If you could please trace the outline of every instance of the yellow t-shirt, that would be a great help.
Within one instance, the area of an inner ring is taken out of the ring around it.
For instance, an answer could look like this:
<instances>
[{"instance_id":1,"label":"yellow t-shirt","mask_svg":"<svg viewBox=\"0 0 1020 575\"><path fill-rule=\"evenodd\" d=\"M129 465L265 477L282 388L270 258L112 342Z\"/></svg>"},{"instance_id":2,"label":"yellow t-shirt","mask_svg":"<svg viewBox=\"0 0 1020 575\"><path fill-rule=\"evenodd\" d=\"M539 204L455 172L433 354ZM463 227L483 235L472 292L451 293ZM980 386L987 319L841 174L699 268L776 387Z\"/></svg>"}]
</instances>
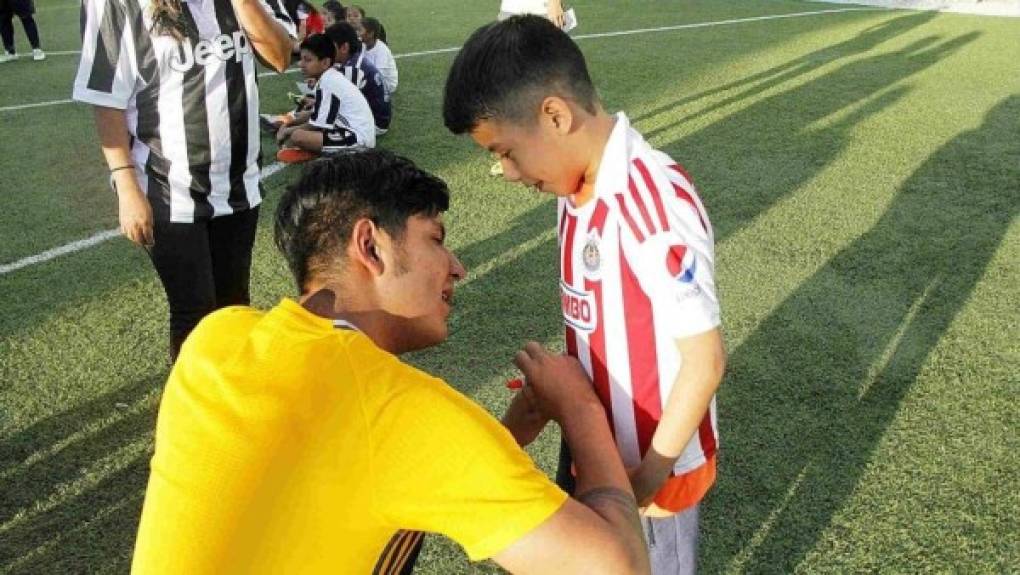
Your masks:
<instances>
[{"instance_id":1,"label":"yellow t-shirt","mask_svg":"<svg viewBox=\"0 0 1020 575\"><path fill-rule=\"evenodd\" d=\"M267 314L243 307L226 308L206 317L190 336L171 374L162 398L150 475L133 562L135 573L371 573L391 537L400 529L442 533L462 545L472 561L494 556L543 522L562 506L567 496L541 472L494 417L443 382L405 364L357 331L334 328L331 322L286 299Z\"/></svg>"}]
</instances>

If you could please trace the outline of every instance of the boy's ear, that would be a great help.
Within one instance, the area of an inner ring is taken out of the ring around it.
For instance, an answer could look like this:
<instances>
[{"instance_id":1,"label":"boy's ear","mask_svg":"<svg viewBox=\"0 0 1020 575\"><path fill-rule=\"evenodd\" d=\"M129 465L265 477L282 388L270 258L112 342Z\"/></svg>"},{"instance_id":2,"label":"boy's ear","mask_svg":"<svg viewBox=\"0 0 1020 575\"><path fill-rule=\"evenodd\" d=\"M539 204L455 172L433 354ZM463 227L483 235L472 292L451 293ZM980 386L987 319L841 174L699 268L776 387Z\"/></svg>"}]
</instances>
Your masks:
<instances>
[{"instance_id":1,"label":"boy's ear","mask_svg":"<svg viewBox=\"0 0 1020 575\"><path fill-rule=\"evenodd\" d=\"M550 128L556 133L560 135L566 135L570 133L573 127L574 119L574 114L568 103L563 99L557 96L548 96L542 101L540 115L540 120L546 127Z\"/></svg>"}]
</instances>

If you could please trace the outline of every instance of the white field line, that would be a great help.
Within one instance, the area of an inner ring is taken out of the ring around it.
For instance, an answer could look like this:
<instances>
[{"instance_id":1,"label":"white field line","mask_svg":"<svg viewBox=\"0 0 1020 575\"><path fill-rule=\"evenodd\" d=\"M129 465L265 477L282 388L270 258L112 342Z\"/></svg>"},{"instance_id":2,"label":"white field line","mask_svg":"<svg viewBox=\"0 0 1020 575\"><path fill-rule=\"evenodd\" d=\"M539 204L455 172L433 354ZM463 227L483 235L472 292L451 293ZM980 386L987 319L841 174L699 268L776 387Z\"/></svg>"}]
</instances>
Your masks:
<instances>
[{"instance_id":1,"label":"white field line","mask_svg":"<svg viewBox=\"0 0 1020 575\"><path fill-rule=\"evenodd\" d=\"M883 10L879 8L858 7L751 17L717 21L628 30L613 32L587 34L572 36L576 40L612 37L710 27L752 22L783 19L845 12ZM29 266L51 260L57 257L82 250L98 244L120 235L118 228L97 233L92 236L7 264L0 265L0 276ZM460 47L450 47L439 49L399 54L394 58L411 58L459 51ZM70 103L71 99L14 106L0 107L0 112ZM263 168L261 175L263 179L267 178L281 170L285 164L275 163ZM275 75L275 72L263 72L260 77ZM292 73L298 70L292 67L283 73Z\"/></svg>"},{"instance_id":2,"label":"white field line","mask_svg":"<svg viewBox=\"0 0 1020 575\"><path fill-rule=\"evenodd\" d=\"M717 21L628 30L612 32L576 35L572 37L577 40L602 38L693 29L753 22L793 18L847 12L884 10L883 8L865 7L855 7L793 13L742 18ZM63 99L50 101L0 107L0 112L4 112L72 103L72 99ZM460 46L393 55L396 59L417 57L456 52ZM48 52L50 56L77 55L80 51L63 51L61 52ZM262 72L259 77L276 75L276 72ZM283 72L288 74L298 71L295 67Z\"/></svg>"},{"instance_id":3,"label":"white field line","mask_svg":"<svg viewBox=\"0 0 1020 575\"><path fill-rule=\"evenodd\" d=\"M9 264L0 265L0 276L29 266L51 260L63 255L83 250L121 235L119 228L114 228L97 233L87 238L69 243L59 247L48 250L38 254L21 259ZM277 162L263 167L260 176L263 180L282 170L287 165Z\"/></svg>"}]
</instances>

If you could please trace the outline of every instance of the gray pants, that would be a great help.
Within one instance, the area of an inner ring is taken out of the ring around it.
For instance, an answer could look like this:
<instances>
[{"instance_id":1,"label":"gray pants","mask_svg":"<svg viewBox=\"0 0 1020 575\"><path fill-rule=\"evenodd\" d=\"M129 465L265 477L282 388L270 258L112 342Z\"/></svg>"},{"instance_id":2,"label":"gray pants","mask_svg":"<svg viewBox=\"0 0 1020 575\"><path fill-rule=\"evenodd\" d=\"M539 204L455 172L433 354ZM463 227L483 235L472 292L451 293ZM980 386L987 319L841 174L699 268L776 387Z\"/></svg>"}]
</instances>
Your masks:
<instances>
[{"instance_id":1,"label":"gray pants","mask_svg":"<svg viewBox=\"0 0 1020 575\"><path fill-rule=\"evenodd\" d=\"M683 575L696 573L699 530L699 504L667 518L641 518L644 534L648 546L652 575Z\"/></svg>"}]
</instances>

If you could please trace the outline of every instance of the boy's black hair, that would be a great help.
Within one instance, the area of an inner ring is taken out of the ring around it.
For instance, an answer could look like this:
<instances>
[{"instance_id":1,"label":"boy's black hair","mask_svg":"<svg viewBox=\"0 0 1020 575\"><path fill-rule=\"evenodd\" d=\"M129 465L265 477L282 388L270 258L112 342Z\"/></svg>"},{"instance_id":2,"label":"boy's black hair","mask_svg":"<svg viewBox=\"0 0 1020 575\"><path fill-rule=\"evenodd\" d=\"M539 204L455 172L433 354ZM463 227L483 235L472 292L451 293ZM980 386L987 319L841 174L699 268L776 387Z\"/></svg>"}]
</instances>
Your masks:
<instances>
[{"instance_id":1,"label":"boy's black hair","mask_svg":"<svg viewBox=\"0 0 1020 575\"><path fill-rule=\"evenodd\" d=\"M472 131L481 120L496 119L531 125L538 116L539 107L544 98L553 95L572 100L590 113L595 113L598 99L582 53L569 36L545 18L530 15L512 17L503 21L484 26L475 31L460 50L450 70L445 87L443 113L446 127L456 135Z\"/></svg>"},{"instance_id":2,"label":"boy's black hair","mask_svg":"<svg viewBox=\"0 0 1020 575\"><path fill-rule=\"evenodd\" d=\"M304 39L299 46L300 50L305 50L311 53L321 60L328 58L334 65L336 62L336 49L331 39L324 34L313 34Z\"/></svg>"},{"instance_id":3,"label":"boy's black hair","mask_svg":"<svg viewBox=\"0 0 1020 575\"><path fill-rule=\"evenodd\" d=\"M319 159L308 164L299 180L288 189L280 200L275 219L275 242L287 262L299 289L303 292L309 279L322 274L342 260L356 220L368 218L398 241L402 241L408 219L415 215L435 216L449 208L449 194L447 186L441 179L416 167L412 161L383 150L364 150Z\"/></svg>"},{"instance_id":4,"label":"boy's black hair","mask_svg":"<svg viewBox=\"0 0 1020 575\"><path fill-rule=\"evenodd\" d=\"M324 34L330 38L337 49L345 43L349 44L349 54L354 54L360 51L362 46L355 29L348 22L338 22L331 25L324 30ZM339 65L343 62L335 62Z\"/></svg>"},{"instance_id":5,"label":"boy's black hair","mask_svg":"<svg viewBox=\"0 0 1020 575\"><path fill-rule=\"evenodd\" d=\"M336 0L326 0L322 5L323 9L331 14L336 21L344 21L346 18L346 10L340 2Z\"/></svg>"},{"instance_id":6,"label":"boy's black hair","mask_svg":"<svg viewBox=\"0 0 1020 575\"><path fill-rule=\"evenodd\" d=\"M362 26L364 30L370 32L375 35L376 38L388 44L386 36L386 32L384 27L379 20L373 17L367 17L362 20Z\"/></svg>"}]
</instances>

